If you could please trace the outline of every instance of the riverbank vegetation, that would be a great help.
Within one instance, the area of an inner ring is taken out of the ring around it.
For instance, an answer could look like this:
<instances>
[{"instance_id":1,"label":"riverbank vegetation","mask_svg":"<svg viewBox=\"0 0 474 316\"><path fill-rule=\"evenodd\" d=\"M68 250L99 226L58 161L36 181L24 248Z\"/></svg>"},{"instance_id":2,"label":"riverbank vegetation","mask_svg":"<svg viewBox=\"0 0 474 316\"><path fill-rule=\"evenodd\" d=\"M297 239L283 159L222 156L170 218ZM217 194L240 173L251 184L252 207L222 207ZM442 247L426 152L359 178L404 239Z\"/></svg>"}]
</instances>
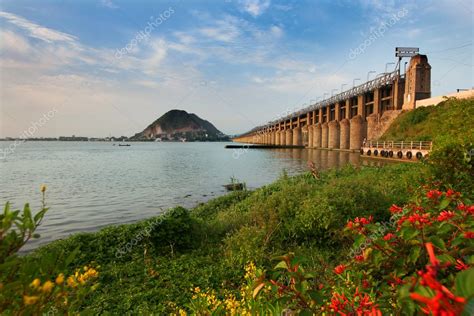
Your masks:
<instances>
[{"instance_id":1,"label":"riverbank vegetation","mask_svg":"<svg viewBox=\"0 0 474 316\"><path fill-rule=\"evenodd\" d=\"M78 234L45 246L26 256L19 257L13 252L0 262L0 307L3 314L63 312L110 313L114 314L165 313L210 315L280 313L285 310L301 314L319 314L370 315L431 313L438 315L468 314L473 305L474 257L473 161L468 153L473 139L468 139L441 143L426 162L415 164L395 164L382 167L347 167L320 173L310 172L292 177L283 174L277 182L253 191L234 192L191 209L175 208L160 216L134 224L108 227L96 233ZM16 222L23 228L34 227L36 220L28 209L27 213L15 212ZM16 234L2 226L2 254ZM9 211L2 216L3 223L13 213Z\"/></svg>"}]
</instances>

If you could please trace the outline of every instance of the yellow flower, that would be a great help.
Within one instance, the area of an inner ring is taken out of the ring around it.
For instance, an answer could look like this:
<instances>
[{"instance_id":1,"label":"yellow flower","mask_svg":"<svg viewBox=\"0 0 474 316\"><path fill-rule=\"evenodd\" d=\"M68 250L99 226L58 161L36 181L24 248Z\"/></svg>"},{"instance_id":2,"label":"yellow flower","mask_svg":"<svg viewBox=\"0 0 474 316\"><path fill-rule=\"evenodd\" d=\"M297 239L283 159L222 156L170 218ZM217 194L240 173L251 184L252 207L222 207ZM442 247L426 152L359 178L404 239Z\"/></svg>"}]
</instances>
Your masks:
<instances>
[{"instance_id":1,"label":"yellow flower","mask_svg":"<svg viewBox=\"0 0 474 316\"><path fill-rule=\"evenodd\" d=\"M60 273L57 277L55 281L57 285L61 285L64 281L64 274L62 273Z\"/></svg>"},{"instance_id":2,"label":"yellow flower","mask_svg":"<svg viewBox=\"0 0 474 316\"><path fill-rule=\"evenodd\" d=\"M39 299L39 297L37 296L29 296L25 295L23 298L25 306L26 305L32 305L36 303Z\"/></svg>"},{"instance_id":3,"label":"yellow flower","mask_svg":"<svg viewBox=\"0 0 474 316\"><path fill-rule=\"evenodd\" d=\"M40 187L40 191L43 193L46 191L47 187L46 185L42 184Z\"/></svg>"},{"instance_id":4,"label":"yellow flower","mask_svg":"<svg viewBox=\"0 0 474 316\"><path fill-rule=\"evenodd\" d=\"M186 316L187 314L187 312L185 310L181 309L179 309L179 315L182 316Z\"/></svg>"},{"instance_id":5,"label":"yellow flower","mask_svg":"<svg viewBox=\"0 0 474 316\"><path fill-rule=\"evenodd\" d=\"M31 287L36 289L37 288L41 285L40 279L37 278L33 280L30 285Z\"/></svg>"},{"instance_id":6,"label":"yellow flower","mask_svg":"<svg viewBox=\"0 0 474 316\"><path fill-rule=\"evenodd\" d=\"M67 280L67 284L69 287L73 287L73 288L77 286L77 284L73 276L69 276Z\"/></svg>"},{"instance_id":7,"label":"yellow flower","mask_svg":"<svg viewBox=\"0 0 474 316\"><path fill-rule=\"evenodd\" d=\"M45 282L42 288L42 291L47 293L51 292L52 288L53 290L54 284L54 283L48 280L48 281Z\"/></svg>"}]
</instances>

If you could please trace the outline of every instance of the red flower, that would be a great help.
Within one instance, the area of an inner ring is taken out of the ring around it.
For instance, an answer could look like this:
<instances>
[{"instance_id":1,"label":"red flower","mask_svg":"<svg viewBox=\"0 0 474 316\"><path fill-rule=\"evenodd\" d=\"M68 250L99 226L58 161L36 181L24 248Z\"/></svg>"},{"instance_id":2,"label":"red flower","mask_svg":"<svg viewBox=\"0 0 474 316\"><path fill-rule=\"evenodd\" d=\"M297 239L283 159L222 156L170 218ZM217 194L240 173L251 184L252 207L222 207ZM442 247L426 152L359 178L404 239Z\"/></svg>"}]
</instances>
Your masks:
<instances>
[{"instance_id":1,"label":"red flower","mask_svg":"<svg viewBox=\"0 0 474 316\"><path fill-rule=\"evenodd\" d=\"M430 219L430 214L426 213L421 215L417 213L408 217L408 221L410 221L410 223L414 224L420 228L426 225L430 225L431 224Z\"/></svg>"},{"instance_id":2,"label":"red flower","mask_svg":"<svg viewBox=\"0 0 474 316\"><path fill-rule=\"evenodd\" d=\"M464 233L464 237L467 239L474 239L474 231L472 232L466 232Z\"/></svg>"},{"instance_id":3,"label":"red flower","mask_svg":"<svg viewBox=\"0 0 474 316\"><path fill-rule=\"evenodd\" d=\"M474 205L467 206L461 203L457 207L458 210L466 212L468 214L474 215Z\"/></svg>"},{"instance_id":4,"label":"red flower","mask_svg":"<svg viewBox=\"0 0 474 316\"><path fill-rule=\"evenodd\" d=\"M355 260L359 262L363 262L364 260L364 256L362 255L356 255L354 258Z\"/></svg>"},{"instance_id":5,"label":"red flower","mask_svg":"<svg viewBox=\"0 0 474 316\"><path fill-rule=\"evenodd\" d=\"M418 273L422 278L420 282L421 286L427 286L436 292L433 297L426 297L416 293L410 293L410 297L414 300L419 302L425 305L422 309L423 312L427 314L438 315L459 315L463 309L466 302L465 298L456 296L452 293L436 279L437 273L440 266L434 252L433 246L430 242L425 244L431 262L426 267L426 272L420 270Z\"/></svg>"},{"instance_id":6,"label":"red flower","mask_svg":"<svg viewBox=\"0 0 474 316\"><path fill-rule=\"evenodd\" d=\"M394 204L389 208L391 209L389 209L392 214L394 214L399 213L403 211L403 208L398 206Z\"/></svg>"},{"instance_id":7,"label":"red flower","mask_svg":"<svg viewBox=\"0 0 474 316\"><path fill-rule=\"evenodd\" d=\"M437 190L431 190L427 192L426 196L430 199L435 200L439 198L442 194L443 193Z\"/></svg>"},{"instance_id":8,"label":"red flower","mask_svg":"<svg viewBox=\"0 0 474 316\"><path fill-rule=\"evenodd\" d=\"M438 217L437 220L440 222L445 221L455 216L455 213L451 211L442 211Z\"/></svg>"},{"instance_id":9,"label":"red flower","mask_svg":"<svg viewBox=\"0 0 474 316\"><path fill-rule=\"evenodd\" d=\"M352 228L354 224L351 220L349 220L346 227L350 229L352 229Z\"/></svg>"},{"instance_id":10,"label":"red flower","mask_svg":"<svg viewBox=\"0 0 474 316\"><path fill-rule=\"evenodd\" d=\"M388 241L396 237L394 234L390 233L387 234L382 238L386 241Z\"/></svg>"},{"instance_id":11,"label":"red flower","mask_svg":"<svg viewBox=\"0 0 474 316\"><path fill-rule=\"evenodd\" d=\"M469 268L469 265L466 265L462 260L458 259L455 261L457 262L455 266L456 269L459 270L465 270Z\"/></svg>"},{"instance_id":12,"label":"red flower","mask_svg":"<svg viewBox=\"0 0 474 316\"><path fill-rule=\"evenodd\" d=\"M340 274L344 272L346 268L346 266L341 264L342 265L339 265L334 268L334 272L339 275Z\"/></svg>"},{"instance_id":13,"label":"red flower","mask_svg":"<svg viewBox=\"0 0 474 316\"><path fill-rule=\"evenodd\" d=\"M462 194L459 192L455 192L454 190L450 189L448 189L446 193L446 197L448 197L448 198L453 196L454 197L458 197Z\"/></svg>"}]
</instances>

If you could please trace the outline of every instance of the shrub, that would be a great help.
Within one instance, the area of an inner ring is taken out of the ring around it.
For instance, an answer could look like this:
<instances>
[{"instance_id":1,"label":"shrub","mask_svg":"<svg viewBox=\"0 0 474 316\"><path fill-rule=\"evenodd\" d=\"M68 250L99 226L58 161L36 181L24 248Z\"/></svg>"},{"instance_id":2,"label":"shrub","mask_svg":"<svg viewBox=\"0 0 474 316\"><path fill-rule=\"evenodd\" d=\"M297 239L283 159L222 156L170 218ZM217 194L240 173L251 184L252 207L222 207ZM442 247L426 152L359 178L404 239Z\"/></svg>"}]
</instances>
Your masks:
<instances>
[{"instance_id":1,"label":"shrub","mask_svg":"<svg viewBox=\"0 0 474 316\"><path fill-rule=\"evenodd\" d=\"M45 195L46 187L42 186L41 190L43 194L42 209L33 216L28 204L24 205L23 212L10 210L10 205L7 201L3 212L0 217L0 314L5 315L55 313L62 313L78 308L82 303L85 297L98 286L94 282L98 275L97 270L89 266L76 270L73 274L66 276L67 267L74 258L75 252L66 255L61 252L52 252L38 260L18 257L17 253L30 238L39 238L35 231L40 224L48 208L45 207Z\"/></svg>"}]
</instances>

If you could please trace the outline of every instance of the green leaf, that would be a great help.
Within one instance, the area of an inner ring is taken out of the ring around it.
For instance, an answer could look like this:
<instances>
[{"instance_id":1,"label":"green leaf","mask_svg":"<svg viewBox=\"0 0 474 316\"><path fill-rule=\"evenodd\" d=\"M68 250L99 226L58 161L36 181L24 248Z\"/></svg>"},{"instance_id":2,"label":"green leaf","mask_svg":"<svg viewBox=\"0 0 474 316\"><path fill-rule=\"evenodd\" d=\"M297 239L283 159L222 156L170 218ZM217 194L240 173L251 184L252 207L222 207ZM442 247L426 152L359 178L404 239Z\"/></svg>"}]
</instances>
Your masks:
<instances>
[{"instance_id":1,"label":"green leaf","mask_svg":"<svg viewBox=\"0 0 474 316\"><path fill-rule=\"evenodd\" d=\"M474 295L474 268L470 268L470 269L463 271L459 272L456 277L455 282L456 293L458 296L467 297Z\"/></svg>"},{"instance_id":2,"label":"green leaf","mask_svg":"<svg viewBox=\"0 0 474 316\"><path fill-rule=\"evenodd\" d=\"M444 242L440 237L437 236L433 236L429 238L429 239L435 246L442 250L446 250L446 246Z\"/></svg>"},{"instance_id":3,"label":"green leaf","mask_svg":"<svg viewBox=\"0 0 474 316\"><path fill-rule=\"evenodd\" d=\"M67 267L75 258L79 252L80 248L80 246L78 246L69 254L64 263L64 266Z\"/></svg>"},{"instance_id":4,"label":"green leaf","mask_svg":"<svg viewBox=\"0 0 474 316\"><path fill-rule=\"evenodd\" d=\"M361 244L365 242L366 238L364 235L360 234L355 238L353 245L354 250L355 249L359 248Z\"/></svg>"},{"instance_id":5,"label":"green leaf","mask_svg":"<svg viewBox=\"0 0 474 316\"><path fill-rule=\"evenodd\" d=\"M412 239L418 235L420 233L419 230L416 229L412 227L404 227L401 231L401 235L403 239L408 240Z\"/></svg>"},{"instance_id":6,"label":"green leaf","mask_svg":"<svg viewBox=\"0 0 474 316\"><path fill-rule=\"evenodd\" d=\"M421 247L413 247L410 252L409 257L409 262L414 263L417 261L420 255L421 249Z\"/></svg>"},{"instance_id":7,"label":"green leaf","mask_svg":"<svg viewBox=\"0 0 474 316\"><path fill-rule=\"evenodd\" d=\"M442 200L439 205L439 210L443 210L449 205L451 201L448 199L446 198Z\"/></svg>"},{"instance_id":8,"label":"green leaf","mask_svg":"<svg viewBox=\"0 0 474 316\"><path fill-rule=\"evenodd\" d=\"M287 270L288 269L288 265L287 265L286 261L282 261L278 263L274 268L275 270L278 269L283 269Z\"/></svg>"}]
</instances>

